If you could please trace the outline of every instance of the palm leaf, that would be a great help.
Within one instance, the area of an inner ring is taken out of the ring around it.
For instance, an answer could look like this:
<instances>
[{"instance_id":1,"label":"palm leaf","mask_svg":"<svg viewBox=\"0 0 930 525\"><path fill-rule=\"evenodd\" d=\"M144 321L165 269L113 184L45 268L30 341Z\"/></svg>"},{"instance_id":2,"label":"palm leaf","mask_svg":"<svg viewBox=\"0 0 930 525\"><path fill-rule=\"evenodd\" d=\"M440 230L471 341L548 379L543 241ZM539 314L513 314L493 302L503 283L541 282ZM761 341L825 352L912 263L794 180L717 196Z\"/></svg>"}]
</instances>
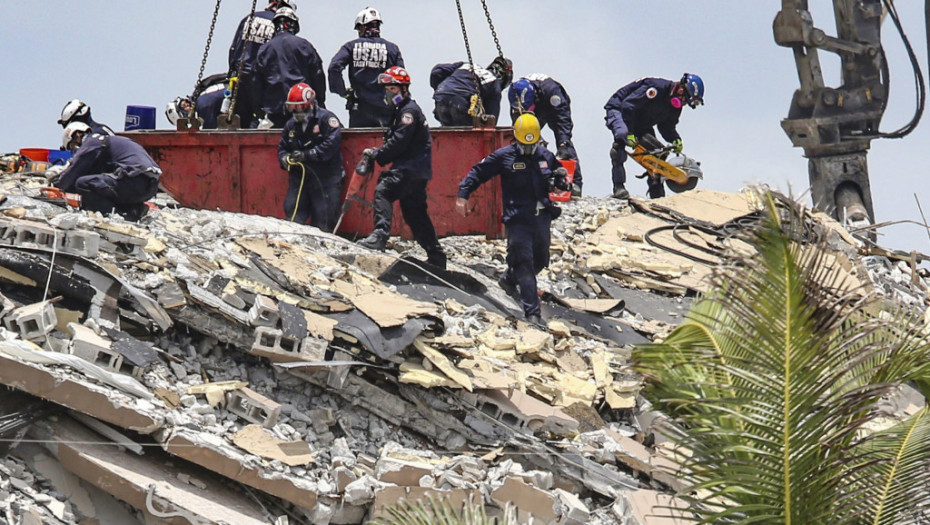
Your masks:
<instances>
[{"instance_id":1,"label":"palm leaf","mask_svg":"<svg viewBox=\"0 0 930 525\"><path fill-rule=\"evenodd\" d=\"M927 346L921 331L862 315L871 298L848 286L841 271L827 263L824 246L810 247L795 241L805 236L795 212L784 220L770 195L765 219L750 241L756 253L715 276L715 288L690 311L686 321L661 343L641 346L634 351L638 369L647 376L647 395L678 424L677 442L693 452L680 461L692 487L681 496L694 502L701 522L860 523L864 512L861 495L868 492L864 483L850 483L875 475L868 470L870 454L856 438L856 431L873 416L874 403L896 382L925 376L928 369Z\"/></svg>"}]
</instances>

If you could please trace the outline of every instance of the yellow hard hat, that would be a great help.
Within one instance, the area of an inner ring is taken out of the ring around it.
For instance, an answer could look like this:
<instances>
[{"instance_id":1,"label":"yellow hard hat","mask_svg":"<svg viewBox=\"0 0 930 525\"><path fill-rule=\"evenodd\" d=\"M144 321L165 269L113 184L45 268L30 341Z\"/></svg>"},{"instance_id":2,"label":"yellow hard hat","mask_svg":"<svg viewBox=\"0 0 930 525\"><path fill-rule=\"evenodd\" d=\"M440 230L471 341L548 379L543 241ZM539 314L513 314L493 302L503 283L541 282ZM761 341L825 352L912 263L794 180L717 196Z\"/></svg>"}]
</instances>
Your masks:
<instances>
[{"instance_id":1,"label":"yellow hard hat","mask_svg":"<svg viewBox=\"0 0 930 525\"><path fill-rule=\"evenodd\" d=\"M540 139L540 125L538 120L533 114L525 113L518 117L514 124L514 134L518 142L529 145L537 143Z\"/></svg>"}]
</instances>

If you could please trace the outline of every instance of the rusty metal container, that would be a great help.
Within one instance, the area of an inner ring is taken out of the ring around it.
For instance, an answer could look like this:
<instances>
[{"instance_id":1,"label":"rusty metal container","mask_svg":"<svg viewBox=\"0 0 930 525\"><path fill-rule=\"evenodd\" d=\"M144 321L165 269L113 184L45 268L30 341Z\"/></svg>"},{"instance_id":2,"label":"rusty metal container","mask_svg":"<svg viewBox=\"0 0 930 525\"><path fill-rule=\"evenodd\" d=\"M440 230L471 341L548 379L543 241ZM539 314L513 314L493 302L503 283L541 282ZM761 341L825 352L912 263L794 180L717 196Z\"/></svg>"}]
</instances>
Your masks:
<instances>
[{"instance_id":1,"label":"rusty metal container","mask_svg":"<svg viewBox=\"0 0 930 525\"><path fill-rule=\"evenodd\" d=\"M235 130L181 131L142 130L119 133L141 144L159 164L163 171L161 186L183 206L200 209L215 209L284 218L283 203L287 188L287 173L278 166L277 149L280 138L280 130ZM475 209L466 219L455 213L455 199L459 183L471 167L494 150L509 143L512 138L512 129L435 128L431 130L433 142L433 178L428 187L429 213L439 236L462 235L484 235L489 238L502 237L500 184L497 180L485 184L469 198ZM364 149L382 144L382 131L378 129L344 129L341 149L345 164L346 186ZM342 221L339 233L355 236L367 235L373 228L371 207L354 201ZM402 218L399 206L395 204L395 217L392 234L413 238ZM364 201L372 202L379 167L364 188Z\"/></svg>"}]
</instances>

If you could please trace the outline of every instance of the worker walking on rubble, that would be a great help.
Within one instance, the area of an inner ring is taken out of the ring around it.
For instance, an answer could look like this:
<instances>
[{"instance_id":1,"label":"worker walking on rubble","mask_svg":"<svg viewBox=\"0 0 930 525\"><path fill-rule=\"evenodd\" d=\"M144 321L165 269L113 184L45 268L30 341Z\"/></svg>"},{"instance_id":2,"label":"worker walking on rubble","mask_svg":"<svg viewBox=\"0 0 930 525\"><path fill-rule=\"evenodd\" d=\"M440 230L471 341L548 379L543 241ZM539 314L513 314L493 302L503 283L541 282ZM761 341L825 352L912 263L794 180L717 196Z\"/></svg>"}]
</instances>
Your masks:
<instances>
[{"instance_id":1,"label":"worker walking on rubble","mask_svg":"<svg viewBox=\"0 0 930 525\"><path fill-rule=\"evenodd\" d=\"M82 122L72 122L65 127L61 147L73 153L73 157L54 185L64 191L80 194L82 209L104 213L116 212L128 220L138 221L149 210L145 202L156 194L161 173L161 169L139 144L126 137L105 135L93 132L89 126Z\"/></svg>"},{"instance_id":2,"label":"worker walking on rubble","mask_svg":"<svg viewBox=\"0 0 930 525\"><path fill-rule=\"evenodd\" d=\"M228 78L238 78L239 85L235 108L235 113L239 115L241 127L248 128L257 126L257 113L260 107L260 96L258 80L255 76L255 61L260 47L272 38L275 32L273 18L278 8L287 7L297 12L297 3L293 0L272 0L265 9L246 16L240 21L229 49L228 58ZM211 129L206 126L208 118L204 115L204 129ZM240 61L242 65L241 74L239 74ZM199 99L196 107L201 108Z\"/></svg>"},{"instance_id":3,"label":"worker walking on rubble","mask_svg":"<svg viewBox=\"0 0 930 525\"><path fill-rule=\"evenodd\" d=\"M260 83L262 119L259 124L259 128L281 128L290 117L284 102L291 87L300 82L306 83L316 92L316 104L320 107L324 107L326 82L322 61L314 46L307 40L296 35L300 29L298 15L289 7L279 7L273 19L275 30L274 36L259 49L256 61L256 74Z\"/></svg>"},{"instance_id":4,"label":"worker walking on rubble","mask_svg":"<svg viewBox=\"0 0 930 525\"><path fill-rule=\"evenodd\" d=\"M577 154L572 141L573 124L571 112L571 100L561 84L547 75L538 73L515 80L508 91L512 123L523 113L533 113L537 118L542 129L548 125L552 129L557 147L556 159L577 161L572 182L571 193L572 197L581 197L583 181Z\"/></svg>"},{"instance_id":5,"label":"worker walking on rubble","mask_svg":"<svg viewBox=\"0 0 930 525\"><path fill-rule=\"evenodd\" d=\"M288 171L289 185L284 204L285 219L304 225L309 217L313 226L330 233L333 229L340 209L340 199L344 175L343 158L341 152L341 124L336 116L327 109L316 107L314 90L306 83L298 83L290 89L286 103L287 110L293 115L282 131L278 151L278 158L282 168Z\"/></svg>"},{"instance_id":6,"label":"worker walking on rubble","mask_svg":"<svg viewBox=\"0 0 930 525\"><path fill-rule=\"evenodd\" d=\"M78 99L74 99L67 102L63 108L58 123L64 128L73 122L81 122L88 125L93 133L112 136L116 134L109 126L94 121L91 115L91 108L85 103Z\"/></svg>"},{"instance_id":7,"label":"worker walking on rubble","mask_svg":"<svg viewBox=\"0 0 930 525\"><path fill-rule=\"evenodd\" d=\"M653 135L655 126L663 138L674 146L674 151L679 154L682 149L682 140L676 129L684 104L694 108L703 103L704 87L702 79L697 75L685 73L678 82L659 78L643 78L622 87L611 97L605 106L606 113L605 120L614 137L611 151L613 191L613 198L624 199L629 198L629 191L625 188L626 174L623 165L628 156L625 146L634 148L643 135ZM666 193L660 176L648 176L648 191L650 198L663 197Z\"/></svg>"},{"instance_id":8,"label":"worker walking on rubble","mask_svg":"<svg viewBox=\"0 0 930 525\"><path fill-rule=\"evenodd\" d=\"M506 228L507 244L507 268L499 280L499 285L511 295L518 289L526 320L541 325L541 307L537 289L536 275L549 264L551 221L561 215L561 210L549 200L549 192L554 189L567 190L566 171L551 152L539 144L540 123L533 114L526 113L518 117L514 125L515 143L498 149L473 167L459 185L456 211L466 217L470 211L468 201L471 194L482 184L500 174L503 206L503 222Z\"/></svg>"},{"instance_id":9,"label":"worker walking on rubble","mask_svg":"<svg viewBox=\"0 0 930 525\"><path fill-rule=\"evenodd\" d=\"M358 244L371 249L384 250L391 231L393 215L393 202L399 201L402 214L419 245L427 252L427 263L445 269L447 258L440 244L432 222L428 214L426 188L432 176L431 136L426 118L418 104L410 97L409 87L412 79L404 68L395 66L388 69L379 76L378 83L384 87L384 101L393 110L391 122L385 133L384 144L376 149L366 149L363 153L364 159L372 159L382 166L392 164L391 169L380 172L374 196L374 231Z\"/></svg>"},{"instance_id":10,"label":"worker walking on rubble","mask_svg":"<svg viewBox=\"0 0 930 525\"><path fill-rule=\"evenodd\" d=\"M474 122L470 110L475 102L471 99L476 93L476 79L480 88L477 93L483 106L485 115L493 116L496 122L499 118L502 92L511 82L513 74L512 62L502 56L497 56L486 69L475 65L473 74L471 64L460 62L437 64L431 69L430 84L434 91L433 97L435 105L434 116L443 126L472 126Z\"/></svg>"},{"instance_id":11,"label":"worker walking on rubble","mask_svg":"<svg viewBox=\"0 0 930 525\"><path fill-rule=\"evenodd\" d=\"M349 127L386 127L391 119L394 110L383 103L384 88L377 83L378 76L387 69L394 66L404 67L404 61L397 45L380 37L382 19L380 14L375 8L367 7L358 13L355 20L355 29L358 33L358 38L345 43L331 60L328 70L329 85L330 91L346 99L346 108L349 113ZM346 88L342 71L348 66L348 72L350 87Z\"/></svg>"}]
</instances>

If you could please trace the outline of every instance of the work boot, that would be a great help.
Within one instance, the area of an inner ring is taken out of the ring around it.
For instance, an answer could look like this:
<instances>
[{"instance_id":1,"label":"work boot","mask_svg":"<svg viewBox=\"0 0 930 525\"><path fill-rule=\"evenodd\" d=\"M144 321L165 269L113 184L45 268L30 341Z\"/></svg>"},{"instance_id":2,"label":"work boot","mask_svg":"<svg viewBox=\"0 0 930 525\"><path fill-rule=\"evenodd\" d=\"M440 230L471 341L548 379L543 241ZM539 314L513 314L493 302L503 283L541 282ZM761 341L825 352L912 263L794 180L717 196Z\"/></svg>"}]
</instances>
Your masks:
<instances>
[{"instance_id":1,"label":"work boot","mask_svg":"<svg viewBox=\"0 0 930 525\"><path fill-rule=\"evenodd\" d=\"M518 295L517 286L514 282L507 278L507 273L504 273L498 280L498 284L502 290L504 290L506 294L512 297L517 297Z\"/></svg>"},{"instance_id":2,"label":"work boot","mask_svg":"<svg viewBox=\"0 0 930 525\"><path fill-rule=\"evenodd\" d=\"M582 194L582 185L579 183L574 183L572 184L571 193L571 197L574 198L581 198Z\"/></svg>"},{"instance_id":3,"label":"work boot","mask_svg":"<svg viewBox=\"0 0 930 525\"><path fill-rule=\"evenodd\" d=\"M438 250L434 251L427 252L427 263L443 270L447 269L447 258L442 250Z\"/></svg>"},{"instance_id":4,"label":"work boot","mask_svg":"<svg viewBox=\"0 0 930 525\"><path fill-rule=\"evenodd\" d=\"M368 236L362 240L358 241L358 245L362 246L369 249L380 251L384 251L389 236L382 232L375 230Z\"/></svg>"},{"instance_id":5,"label":"work boot","mask_svg":"<svg viewBox=\"0 0 930 525\"><path fill-rule=\"evenodd\" d=\"M116 209L117 213L119 214L128 221L138 222L140 220L149 212L149 206L145 203L135 203L131 204L119 205Z\"/></svg>"},{"instance_id":6,"label":"work boot","mask_svg":"<svg viewBox=\"0 0 930 525\"><path fill-rule=\"evenodd\" d=\"M615 187L612 194L612 198L624 200L628 199L630 195L628 191L625 187L621 185L622 186Z\"/></svg>"},{"instance_id":7,"label":"work boot","mask_svg":"<svg viewBox=\"0 0 930 525\"><path fill-rule=\"evenodd\" d=\"M665 197L665 189L662 178L659 176L650 176L648 179L648 194L651 199L655 199Z\"/></svg>"},{"instance_id":8,"label":"work boot","mask_svg":"<svg viewBox=\"0 0 930 525\"><path fill-rule=\"evenodd\" d=\"M546 326L543 322L541 316L536 314L532 315L530 315L526 316L526 321L531 324L533 324L539 326Z\"/></svg>"}]
</instances>

